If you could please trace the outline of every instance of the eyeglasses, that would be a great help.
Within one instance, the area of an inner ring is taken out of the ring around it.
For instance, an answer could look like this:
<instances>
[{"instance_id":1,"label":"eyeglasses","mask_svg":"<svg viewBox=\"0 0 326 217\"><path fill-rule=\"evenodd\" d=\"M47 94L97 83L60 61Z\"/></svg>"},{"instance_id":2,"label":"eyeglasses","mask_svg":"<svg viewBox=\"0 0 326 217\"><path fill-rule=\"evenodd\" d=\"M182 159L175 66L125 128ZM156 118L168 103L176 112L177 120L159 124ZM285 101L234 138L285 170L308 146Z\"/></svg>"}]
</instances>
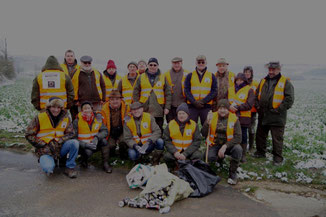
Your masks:
<instances>
[{"instance_id":1,"label":"eyeglasses","mask_svg":"<svg viewBox=\"0 0 326 217\"><path fill-rule=\"evenodd\" d=\"M149 66L154 67L159 66L156 64L149 64Z\"/></svg>"},{"instance_id":2,"label":"eyeglasses","mask_svg":"<svg viewBox=\"0 0 326 217\"><path fill-rule=\"evenodd\" d=\"M197 61L198 64L205 64L205 61Z\"/></svg>"},{"instance_id":3,"label":"eyeglasses","mask_svg":"<svg viewBox=\"0 0 326 217\"><path fill-rule=\"evenodd\" d=\"M83 64L88 65L86 64L91 64L91 62L83 62Z\"/></svg>"}]
</instances>

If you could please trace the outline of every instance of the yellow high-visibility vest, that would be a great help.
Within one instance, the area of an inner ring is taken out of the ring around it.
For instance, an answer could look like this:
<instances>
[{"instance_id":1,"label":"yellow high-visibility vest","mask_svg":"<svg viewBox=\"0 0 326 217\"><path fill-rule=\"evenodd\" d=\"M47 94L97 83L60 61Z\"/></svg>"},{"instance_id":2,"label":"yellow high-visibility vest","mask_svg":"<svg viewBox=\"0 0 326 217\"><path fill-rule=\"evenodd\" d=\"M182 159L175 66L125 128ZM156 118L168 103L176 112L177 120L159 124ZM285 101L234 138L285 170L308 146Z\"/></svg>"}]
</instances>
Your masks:
<instances>
[{"instance_id":1,"label":"yellow high-visibility vest","mask_svg":"<svg viewBox=\"0 0 326 217\"><path fill-rule=\"evenodd\" d=\"M184 130L183 135L181 133L180 128L178 124L175 120L171 120L169 123L169 128L170 136L172 140L173 145L177 148L180 153L182 150L186 150L192 143L193 139L193 134L195 133L196 127L196 123L192 120L190 120L190 123L186 123Z\"/></svg>"},{"instance_id":2,"label":"yellow high-visibility vest","mask_svg":"<svg viewBox=\"0 0 326 217\"><path fill-rule=\"evenodd\" d=\"M288 80L288 78L282 75L277 84L274 90L272 105L274 109L278 108L282 102L284 98L284 92L286 80ZM262 88L266 81L265 77L264 79L262 79L260 84L259 87L258 100L260 100L261 96L261 94Z\"/></svg>"},{"instance_id":3,"label":"yellow high-visibility vest","mask_svg":"<svg viewBox=\"0 0 326 217\"><path fill-rule=\"evenodd\" d=\"M126 124L127 126L130 130L133 136L133 140L138 144L141 141L142 144L144 144L152 134L151 125L151 121L150 114L145 112L143 112L140 129L141 129L141 137L138 136L137 131L136 125L134 120L133 116L128 120Z\"/></svg>"},{"instance_id":4,"label":"yellow high-visibility vest","mask_svg":"<svg viewBox=\"0 0 326 217\"><path fill-rule=\"evenodd\" d=\"M256 90L257 90L259 84L258 81L254 80L252 80L252 84L251 82L250 87L254 90L254 94L256 94ZM252 112L257 112L257 108L256 110L255 106L253 106L251 112L254 113Z\"/></svg>"},{"instance_id":5,"label":"yellow high-visibility vest","mask_svg":"<svg viewBox=\"0 0 326 217\"><path fill-rule=\"evenodd\" d=\"M103 117L103 123L108 129L109 134L110 132L110 123L111 125L110 116L110 104L108 100L103 106L101 110L101 113ZM124 123L124 119L126 114L129 113L129 106L126 105L124 101L121 101L121 120L123 125Z\"/></svg>"},{"instance_id":6,"label":"yellow high-visibility vest","mask_svg":"<svg viewBox=\"0 0 326 217\"><path fill-rule=\"evenodd\" d=\"M209 127L210 127L210 133L207 137L206 142L207 143L211 146L214 145L215 135L216 135L216 131L218 120L218 112L214 112L213 114L211 123ZM226 131L227 141L228 141L232 140L234 136L234 126L238 118L237 117L234 113L229 113L227 124L227 133Z\"/></svg>"},{"instance_id":7,"label":"yellow high-visibility vest","mask_svg":"<svg viewBox=\"0 0 326 217\"><path fill-rule=\"evenodd\" d=\"M92 125L92 129L91 130L87 122L82 117L82 112L79 112L78 117L78 140L80 140L87 143L90 143L98 133L102 125L102 123L100 122L98 122L97 118L94 117L94 120Z\"/></svg>"},{"instance_id":8,"label":"yellow high-visibility vest","mask_svg":"<svg viewBox=\"0 0 326 217\"><path fill-rule=\"evenodd\" d=\"M138 74L135 81L133 85L131 85L130 81L128 79L128 75L125 75L122 79L122 93L123 99L125 103L130 105L131 103L132 105L133 99L132 101L133 90L135 85L138 78Z\"/></svg>"},{"instance_id":9,"label":"yellow high-visibility vest","mask_svg":"<svg viewBox=\"0 0 326 217\"><path fill-rule=\"evenodd\" d=\"M109 99L109 94L113 91L111 90L116 90L118 89L118 85L119 81L123 78L120 75L116 74L116 78L114 83L113 85L109 77L105 75L103 75L104 83L105 81L106 97L106 101L110 100Z\"/></svg>"},{"instance_id":10,"label":"yellow high-visibility vest","mask_svg":"<svg viewBox=\"0 0 326 217\"><path fill-rule=\"evenodd\" d=\"M51 97L57 97L63 100L64 102L64 106L66 109L67 105L67 93L65 85L66 80L65 78L65 74L63 71L57 70L46 70L42 72L37 76L37 81L39 86L40 98L40 107L41 109L45 109L48 101Z\"/></svg>"},{"instance_id":11,"label":"yellow high-visibility vest","mask_svg":"<svg viewBox=\"0 0 326 217\"><path fill-rule=\"evenodd\" d=\"M61 66L63 70L66 75L70 76L67 64L65 63L59 65ZM80 71L80 67L77 63L75 66L74 64L74 66L75 71L74 76L75 74L79 69Z\"/></svg>"},{"instance_id":12,"label":"yellow high-visibility vest","mask_svg":"<svg viewBox=\"0 0 326 217\"><path fill-rule=\"evenodd\" d=\"M75 99L73 100L78 100L79 81L80 70L77 70L75 73L75 74L72 79L73 87L74 85ZM100 79L101 75L99 71L93 68L93 71L95 75L95 81L97 89L98 92L101 100L103 100L103 96L102 91L100 84Z\"/></svg>"},{"instance_id":13,"label":"yellow high-visibility vest","mask_svg":"<svg viewBox=\"0 0 326 217\"><path fill-rule=\"evenodd\" d=\"M164 74L168 84L171 86L171 92L173 95L173 86L176 85L172 83L171 74L171 70L169 70L164 73ZM184 84L186 77L189 72L190 71L184 70L183 73L182 81L181 82L182 88L182 92L183 96L185 96L184 89Z\"/></svg>"},{"instance_id":14,"label":"yellow high-visibility vest","mask_svg":"<svg viewBox=\"0 0 326 217\"><path fill-rule=\"evenodd\" d=\"M242 88L236 93L235 92L235 87L230 87L228 90L228 99L231 105L240 105L246 102L247 101L249 90L252 88L248 85L246 85L246 86ZM249 111L240 111L240 116L243 117L251 117L251 110L247 110Z\"/></svg>"},{"instance_id":15,"label":"yellow high-visibility vest","mask_svg":"<svg viewBox=\"0 0 326 217\"><path fill-rule=\"evenodd\" d=\"M69 119L70 118L66 117L62 120L60 121L56 127L56 128L53 127L51 121L47 112L42 112L38 114L38 116L39 124L40 128L37 134L37 138L44 141L45 143L49 143L52 140L56 138L60 138L64 136L64 133L67 127L68 127Z\"/></svg>"},{"instance_id":16,"label":"yellow high-visibility vest","mask_svg":"<svg viewBox=\"0 0 326 217\"><path fill-rule=\"evenodd\" d=\"M153 90L157 98L158 103L162 105L163 104L165 104L165 96L164 92L165 82L165 78L164 74L160 74L159 76L159 80L157 81L153 87L149 81L148 76L146 73L143 73L140 77L140 84L141 88L140 99L139 101L142 103L145 103L148 99Z\"/></svg>"},{"instance_id":17,"label":"yellow high-visibility vest","mask_svg":"<svg viewBox=\"0 0 326 217\"><path fill-rule=\"evenodd\" d=\"M204 76L201 81L200 83L199 78L196 70L192 72L192 75L190 83L191 83L191 92L193 96L196 101L199 100L203 99L210 93L212 84L212 78L213 74L211 72L207 71L205 72ZM207 103L210 104L212 104L212 99L211 101ZM190 103L190 101L187 102Z\"/></svg>"}]
</instances>

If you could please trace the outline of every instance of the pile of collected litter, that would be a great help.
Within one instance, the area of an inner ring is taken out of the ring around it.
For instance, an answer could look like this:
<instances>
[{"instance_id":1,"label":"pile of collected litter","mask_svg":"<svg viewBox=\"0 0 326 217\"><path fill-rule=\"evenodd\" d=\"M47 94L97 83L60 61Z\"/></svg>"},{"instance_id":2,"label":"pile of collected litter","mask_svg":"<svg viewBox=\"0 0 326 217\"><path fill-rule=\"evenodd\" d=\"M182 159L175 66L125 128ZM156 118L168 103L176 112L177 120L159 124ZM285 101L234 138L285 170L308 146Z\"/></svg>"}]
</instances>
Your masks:
<instances>
[{"instance_id":1,"label":"pile of collected litter","mask_svg":"<svg viewBox=\"0 0 326 217\"><path fill-rule=\"evenodd\" d=\"M179 171L179 173L183 179L179 178L168 171L166 164L162 164L152 167L140 164L136 165L129 173L126 177L129 187L133 189L136 188L143 188L143 190L136 198L125 198L119 202L119 207L130 206L128 207L154 209L159 210L160 213L168 213L174 202L187 198L190 196L197 197L203 196L213 191L213 189L220 180L220 178L211 174L207 176L200 176L200 180L190 177L193 175L198 176L199 172L199 168L195 173L186 175L185 171L181 172L182 170L188 163L183 162L182 167ZM189 168L187 165L187 172L189 172ZM197 180L201 183L196 183ZM205 192L201 192L202 189ZM192 163L190 164L192 168ZM191 194L195 192L192 196Z\"/></svg>"}]
</instances>

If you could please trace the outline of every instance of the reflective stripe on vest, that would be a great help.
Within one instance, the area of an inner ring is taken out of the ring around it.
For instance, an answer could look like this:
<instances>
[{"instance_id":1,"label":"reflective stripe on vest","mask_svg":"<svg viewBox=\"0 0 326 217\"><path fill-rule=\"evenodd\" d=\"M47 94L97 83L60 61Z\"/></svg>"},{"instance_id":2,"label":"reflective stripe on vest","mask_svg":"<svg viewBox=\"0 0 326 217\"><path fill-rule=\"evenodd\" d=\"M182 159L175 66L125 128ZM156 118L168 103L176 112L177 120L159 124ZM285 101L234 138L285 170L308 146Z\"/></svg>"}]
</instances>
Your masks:
<instances>
[{"instance_id":1,"label":"reflective stripe on vest","mask_svg":"<svg viewBox=\"0 0 326 217\"><path fill-rule=\"evenodd\" d=\"M218 120L218 112L214 112L213 115L211 123L209 127L210 133L207 138L206 141L210 146L214 145L214 141L216 133L216 131ZM237 117L235 114L230 112L228 117L227 126L227 133L226 131L227 141L228 141L232 140L234 136L234 126L238 118Z\"/></svg>"},{"instance_id":2,"label":"reflective stripe on vest","mask_svg":"<svg viewBox=\"0 0 326 217\"><path fill-rule=\"evenodd\" d=\"M123 78L120 75L116 74L116 76L114 84L113 85L109 77L105 75L103 75L104 83L105 81L106 97L106 101L110 100L109 99L109 94L113 91L111 90L116 90L118 89L118 85L119 81Z\"/></svg>"},{"instance_id":3,"label":"reflective stripe on vest","mask_svg":"<svg viewBox=\"0 0 326 217\"><path fill-rule=\"evenodd\" d=\"M180 153L182 150L186 150L192 143L193 139L193 135L195 131L196 127L196 123L192 120L190 120L190 125L188 122L185 126L184 131L182 136L180 129L180 128L178 124L175 120L171 120L169 123L169 128L170 136L172 140L173 145L177 148Z\"/></svg>"},{"instance_id":4,"label":"reflective stripe on vest","mask_svg":"<svg viewBox=\"0 0 326 217\"><path fill-rule=\"evenodd\" d=\"M42 72L37 76L37 81L39 86L40 96L40 107L41 109L45 109L48 101L51 97L58 97L64 101L64 106L66 109L67 103L67 93L65 85L66 80L65 78L65 74L63 71L55 70L46 70Z\"/></svg>"},{"instance_id":5,"label":"reflective stripe on vest","mask_svg":"<svg viewBox=\"0 0 326 217\"><path fill-rule=\"evenodd\" d=\"M140 129L141 131L141 137L138 136L137 131L136 125L133 117L132 117L128 120L126 124L127 126L130 130L133 136L134 141L138 144L141 141L142 144L144 144L152 134L151 125L151 121L150 114L145 112L144 112L142 117Z\"/></svg>"},{"instance_id":6,"label":"reflective stripe on vest","mask_svg":"<svg viewBox=\"0 0 326 217\"><path fill-rule=\"evenodd\" d=\"M160 74L159 76L159 80L157 81L153 87L149 81L148 76L146 73L143 73L140 77L140 88L141 86L140 98L139 102L144 103L147 101L152 91L154 91L155 95L156 95L158 103L162 105L163 104L165 104L164 85L165 87L165 78L164 74Z\"/></svg>"},{"instance_id":7,"label":"reflective stripe on vest","mask_svg":"<svg viewBox=\"0 0 326 217\"><path fill-rule=\"evenodd\" d=\"M285 84L287 79L285 76L281 76L276 86L275 87L273 96L273 100L272 105L274 109L278 108L282 102L284 98L284 94ZM264 85L266 81L266 79L262 79L262 80L259 86L258 100L260 100L261 96L262 88Z\"/></svg>"},{"instance_id":8,"label":"reflective stripe on vest","mask_svg":"<svg viewBox=\"0 0 326 217\"><path fill-rule=\"evenodd\" d=\"M98 122L97 118L94 117L94 120L92 125L92 129L90 129L88 123L82 118L82 114L83 113L79 112L78 117L78 140L80 140L89 144L98 133L102 124L101 122Z\"/></svg>"},{"instance_id":9,"label":"reflective stripe on vest","mask_svg":"<svg viewBox=\"0 0 326 217\"><path fill-rule=\"evenodd\" d=\"M250 87L254 90L254 94L256 95L256 91L258 87L259 83L255 80L254 79L250 85ZM255 106L253 106L251 112L254 113L252 112L257 112L257 108L256 110Z\"/></svg>"},{"instance_id":10,"label":"reflective stripe on vest","mask_svg":"<svg viewBox=\"0 0 326 217\"><path fill-rule=\"evenodd\" d=\"M235 87L230 87L228 90L228 99L231 105L240 105L244 103L246 103L248 96L249 90L252 88L248 85L246 85L246 86L242 88L236 93L235 92ZM240 116L243 117L251 117L251 110L247 111L240 111Z\"/></svg>"},{"instance_id":11,"label":"reflective stripe on vest","mask_svg":"<svg viewBox=\"0 0 326 217\"><path fill-rule=\"evenodd\" d=\"M212 79L212 73L207 71L205 72L204 76L201 81L200 83L199 78L196 70L192 72L192 75L190 83L191 83L191 92L193 96L195 99L196 100L204 99L210 92L211 91ZM210 104L212 104L212 99L211 101L207 103ZM190 103L189 100L188 103Z\"/></svg>"},{"instance_id":12,"label":"reflective stripe on vest","mask_svg":"<svg viewBox=\"0 0 326 217\"><path fill-rule=\"evenodd\" d=\"M77 70L74 75L72 79L73 87L74 85L75 99L73 100L78 100L79 81L80 70ZM101 100L104 100L102 99L103 97L102 90L100 84L100 80L101 76L100 72L93 68L93 72L95 75L95 81L98 93Z\"/></svg>"},{"instance_id":13,"label":"reflective stripe on vest","mask_svg":"<svg viewBox=\"0 0 326 217\"><path fill-rule=\"evenodd\" d=\"M64 132L65 131L67 127L69 122L69 118L67 117L66 117L58 123L57 127L55 128L53 127L50 119L47 113L46 112L42 112L38 114L38 117L40 129L36 136L37 136L37 138L42 140L47 143L49 143L52 139L64 137Z\"/></svg>"},{"instance_id":14,"label":"reflective stripe on vest","mask_svg":"<svg viewBox=\"0 0 326 217\"><path fill-rule=\"evenodd\" d=\"M173 95L173 87L176 86L172 83L171 74L171 70L167 71L164 74L168 84L171 86L171 92ZM182 93L185 98L184 88L184 84L186 77L189 72L190 71L184 70L183 72L183 76L181 81Z\"/></svg>"},{"instance_id":15,"label":"reflective stripe on vest","mask_svg":"<svg viewBox=\"0 0 326 217\"><path fill-rule=\"evenodd\" d=\"M138 74L133 85L132 86L128 78L128 75L125 75L122 79L122 95L125 103L130 105L131 103L132 105L132 100L133 90L135 85L138 78Z\"/></svg>"}]
</instances>

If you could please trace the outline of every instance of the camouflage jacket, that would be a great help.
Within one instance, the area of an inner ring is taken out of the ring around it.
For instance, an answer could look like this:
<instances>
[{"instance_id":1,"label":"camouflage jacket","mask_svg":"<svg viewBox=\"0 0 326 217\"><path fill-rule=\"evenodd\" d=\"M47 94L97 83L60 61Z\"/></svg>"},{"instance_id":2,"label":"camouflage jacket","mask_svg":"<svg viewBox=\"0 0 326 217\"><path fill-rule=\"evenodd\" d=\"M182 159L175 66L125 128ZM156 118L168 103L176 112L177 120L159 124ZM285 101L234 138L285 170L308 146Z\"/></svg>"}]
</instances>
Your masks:
<instances>
[{"instance_id":1,"label":"camouflage jacket","mask_svg":"<svg viewBox=\"0 0 326 217\"><path fill-rule=\"evenodd\" d=\"M44 142L44 141L37 138L37 132L38 134L40 128L40 124L38 119L38 115L36 115L29 124L26 130L25 137L29 143L30 142L35 148L35 152L36 154L39 158L43 155L50 155L54 157L56 160L60 155L60 150L61 148L63 143L68 140L73 138L75 136L75 132L70 118L69 116L69 121L63 137L59 138L58 142L57 142L53 140L48 143L48 144ZM64 110L59 114L59 119L58 123L59 123L66 117L68 117L68 113ZM50 118L52 125L54 124L49 113L49 109L43 112L46 112Z\"/></svg>"}]
</instances>

